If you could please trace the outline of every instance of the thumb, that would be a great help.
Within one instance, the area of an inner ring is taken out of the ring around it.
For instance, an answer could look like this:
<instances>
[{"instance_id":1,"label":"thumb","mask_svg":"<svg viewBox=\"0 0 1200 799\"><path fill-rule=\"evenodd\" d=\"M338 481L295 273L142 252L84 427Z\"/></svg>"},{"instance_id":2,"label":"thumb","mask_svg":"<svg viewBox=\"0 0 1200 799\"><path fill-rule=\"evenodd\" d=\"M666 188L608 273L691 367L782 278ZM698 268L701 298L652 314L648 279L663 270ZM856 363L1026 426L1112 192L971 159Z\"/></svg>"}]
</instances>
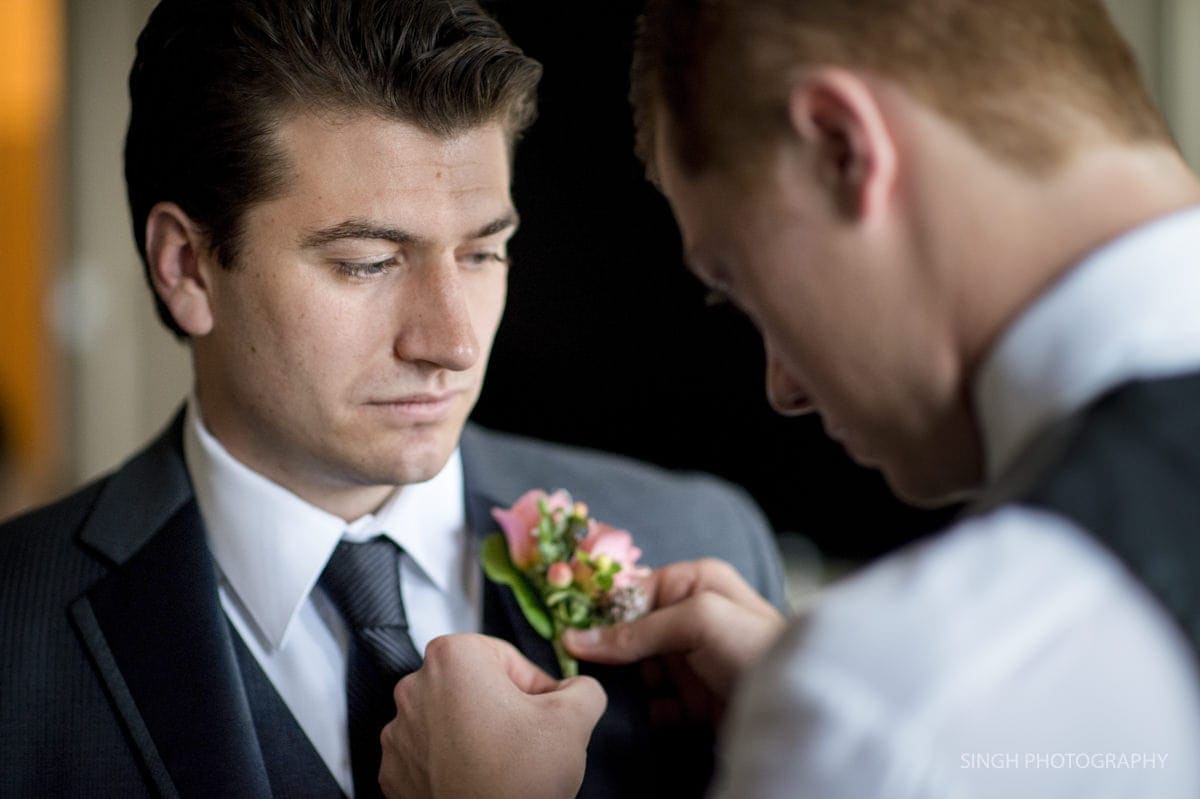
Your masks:
<instances>
[{"instance_id":1,"label":"thumb","mask_svg":"<svg viewBox=\"0 0 1200 799\"><path fill-rule=\"evenodd\" d=\"M589 676L577 676L561 681L557 690L541 696L572 709L577 717L584 722L589 733L601 717L607 705L607 697L605 691L597 680Z\"/></svg>"}]
</instances>

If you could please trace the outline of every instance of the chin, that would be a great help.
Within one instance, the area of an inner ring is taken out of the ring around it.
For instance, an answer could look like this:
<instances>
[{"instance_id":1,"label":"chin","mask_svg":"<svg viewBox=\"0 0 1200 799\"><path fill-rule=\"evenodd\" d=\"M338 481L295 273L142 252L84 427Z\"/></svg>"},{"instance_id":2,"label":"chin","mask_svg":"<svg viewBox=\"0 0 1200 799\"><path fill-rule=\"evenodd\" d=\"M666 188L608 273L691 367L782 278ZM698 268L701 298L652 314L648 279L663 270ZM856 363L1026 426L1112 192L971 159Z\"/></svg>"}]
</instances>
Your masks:
<instances>
[{"instance_id":1,"label":"chin","mask_svg":"<svg viewBox=\"0 0 1200 799\"><path fill-rule=\"evenodd\" d=\"M361 486L396 486L423 483L435 477L444 467L449 458L449 452L442 458L406 458L400 461L382 459L373 463L360 463L355 466L352 482Z\"/></svg>"},{"instance_id":2,"label":"chin","mask_svg":"<svg viewBox=\"0 0 1200 799\"><path fill-rule=\"evenodd\" d=\"M458 444L461 431L438 428L416 436L403 436L389 443L388 449L377 454L377 467L371 470L379 475L387 475L386 482L397 485L419 483L432 479L444 468Z\"/></svg>"}]
</instances>

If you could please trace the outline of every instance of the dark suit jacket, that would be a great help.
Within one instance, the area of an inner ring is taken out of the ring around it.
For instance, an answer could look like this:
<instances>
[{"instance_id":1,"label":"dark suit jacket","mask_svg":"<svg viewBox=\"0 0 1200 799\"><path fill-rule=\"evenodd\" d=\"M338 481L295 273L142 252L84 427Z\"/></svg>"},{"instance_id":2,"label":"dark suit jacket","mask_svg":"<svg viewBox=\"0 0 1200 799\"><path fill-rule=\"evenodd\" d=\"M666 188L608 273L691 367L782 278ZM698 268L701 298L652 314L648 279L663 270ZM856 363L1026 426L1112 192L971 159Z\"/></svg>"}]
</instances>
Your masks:
<instances>
[{"instance_id":1,"label":"dark suit jacket","mask_svg":"<svg viewBox=\"0 0 1200 799\"><path fill-rule=\"evenodd\" d=\"M271 789L229 626L217 599L216 572L181 451L181 417L158 440L114 472L60 501L0 526L0 796L270 796ZM495 529L488 512L493 505L508 505L530 487L564 488L588 502L596 518L633 531L648 566L711 555L730 561L769 599L782 603L781 571L771 536L758 511L739 491L710 477L673 475L626 459L536 442L468 426L461 439L468 524L481 535ZM704 742L657 735L646 724L647 697L636 668L604 669L584 667L604 682L611 702L590 743L584 796L633 796L652 790L674 795L706 768ZM555 661L548 643L530 629L508 593L488 584L484 597L484 631L512 641L535 662L554 674Z\"/></svg>"}]
</instances>

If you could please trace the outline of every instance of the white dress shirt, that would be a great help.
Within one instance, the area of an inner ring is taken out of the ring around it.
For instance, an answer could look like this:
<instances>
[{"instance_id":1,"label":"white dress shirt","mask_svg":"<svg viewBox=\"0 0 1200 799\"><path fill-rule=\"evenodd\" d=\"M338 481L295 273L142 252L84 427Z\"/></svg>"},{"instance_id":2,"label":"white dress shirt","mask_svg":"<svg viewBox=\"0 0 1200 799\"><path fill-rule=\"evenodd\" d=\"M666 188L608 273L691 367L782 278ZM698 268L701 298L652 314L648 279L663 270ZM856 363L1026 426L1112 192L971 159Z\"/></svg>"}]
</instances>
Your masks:
<instances>
[{"instance_id":1,"label":"white dress shirt","mask_svg":"<svg viewBox=\"0 0 1200 799\"><path fill-rule=\"evenodd\" d=\"M1195 654L1167 612L1107 549L1066 517L1011 504L956 525L947 533L886 558L825 592L809 615L795 621L776 647L744 680L727 725L719 796L835 799L1109 797L1192 799L1200 796L1200 689ZM1008 329L980 371L976 392L989 478L1000 476L1038 434L1126 380L1169 376L1200 370L1200 207L1143 225L1096 251L1028 308Z\"/></svg>"},{"instance_id":2,"label":"white dress shirt","mask_svg":"<svg viewBox=\"0 0 1200 799\"><path fill-rule=\"evenodd\" d=\"M448 633L477 631L480 626L480 581L473 542L465 523L461 458L457 449L441 472L429 481L397 489L379 510L348 523L314 506L233 458L205 427L195 396L189 399L184 430L184 452L212 552L219 570L218 590L223 609L345 793L353 797L345 686L349 633L339 613L322 591L312 590L339 540L363 541L382 533L404 548L399 577L412 638L421 652L432 638Z\"/></svg>"}]
</instances>

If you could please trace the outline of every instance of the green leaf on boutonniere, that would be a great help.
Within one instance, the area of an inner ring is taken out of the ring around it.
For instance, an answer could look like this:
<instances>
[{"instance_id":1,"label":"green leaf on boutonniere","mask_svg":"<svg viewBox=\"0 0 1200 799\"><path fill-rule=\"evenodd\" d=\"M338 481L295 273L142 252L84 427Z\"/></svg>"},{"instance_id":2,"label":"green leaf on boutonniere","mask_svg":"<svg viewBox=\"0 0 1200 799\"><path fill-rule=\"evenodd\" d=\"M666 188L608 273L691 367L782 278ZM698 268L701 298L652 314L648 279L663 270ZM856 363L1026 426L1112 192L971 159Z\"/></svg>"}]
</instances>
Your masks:
<instances>
[{"instance_id":1,"label":"green leaf on boutonniere","mask_svg":"<svg viewBox=\"0 0 1200 799\"><path fill-rule=\"evenodd\" d=\"M499 532L488 536L482 542L480 558L485 574L494 582L508 586L513 592L515 598L525 617L537 632L544 638L551 639L554 634L554 627L549 614L522 573L511 561L505 536Z\"/></svg>"}]
</instances>

